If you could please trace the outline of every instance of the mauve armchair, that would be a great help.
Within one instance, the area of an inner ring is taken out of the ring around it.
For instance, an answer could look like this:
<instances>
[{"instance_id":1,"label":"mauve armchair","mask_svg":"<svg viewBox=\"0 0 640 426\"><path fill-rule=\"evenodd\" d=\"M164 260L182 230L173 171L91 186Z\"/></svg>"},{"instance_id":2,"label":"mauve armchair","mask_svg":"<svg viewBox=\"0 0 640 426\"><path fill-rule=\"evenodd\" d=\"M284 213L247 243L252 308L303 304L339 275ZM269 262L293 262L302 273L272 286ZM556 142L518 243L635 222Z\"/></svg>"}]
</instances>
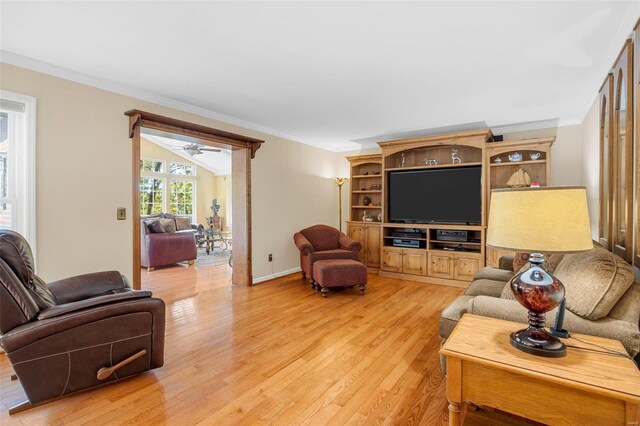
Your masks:
<instances>
[{"instance_id":1,"label":"mauve armchair","mask_svg":"<svg viewBox=\"0 0 640 426\"><path fill-rule=\"evenodd\" d=\"M361 248L360 242L353 240L337 229L326 225L315 225L304 229L294 234L294 242L300 252L300 262L303 280L308 275L313 286L315 283L312 272L313 270L313 263L319 260L336 259L352 259L357 261L359 252Z\"/></svg>"}]
</instances>

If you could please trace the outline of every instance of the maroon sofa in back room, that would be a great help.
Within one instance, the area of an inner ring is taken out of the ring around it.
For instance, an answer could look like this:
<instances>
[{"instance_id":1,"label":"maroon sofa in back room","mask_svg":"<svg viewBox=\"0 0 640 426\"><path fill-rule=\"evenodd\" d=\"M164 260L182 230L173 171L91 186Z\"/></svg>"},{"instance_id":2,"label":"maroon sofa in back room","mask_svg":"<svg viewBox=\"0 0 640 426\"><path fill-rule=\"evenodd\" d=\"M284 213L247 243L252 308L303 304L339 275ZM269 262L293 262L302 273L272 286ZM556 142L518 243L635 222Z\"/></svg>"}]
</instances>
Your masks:
<instances>
[{"instance_id":1,"label":"maroon sofa in back room","mask_svg":"<svg viewBox=\"0 0 640 426\"><path fill-rule=\"evenodd\" d=\"M197 251L195 239L195 234L204 230L202 225L189 224L188 228L180 229L176 226L175 230L167 225L165 232L153 232L152 223L157 220L161 220L167 224L167 220L172 221L175 226L176 216L166 213L154 215L141 217L141 266L146 268L150 271L157 267L170 265L180 262L187 261L191 264L197 257Z\"/></svg>"}]
</instances>

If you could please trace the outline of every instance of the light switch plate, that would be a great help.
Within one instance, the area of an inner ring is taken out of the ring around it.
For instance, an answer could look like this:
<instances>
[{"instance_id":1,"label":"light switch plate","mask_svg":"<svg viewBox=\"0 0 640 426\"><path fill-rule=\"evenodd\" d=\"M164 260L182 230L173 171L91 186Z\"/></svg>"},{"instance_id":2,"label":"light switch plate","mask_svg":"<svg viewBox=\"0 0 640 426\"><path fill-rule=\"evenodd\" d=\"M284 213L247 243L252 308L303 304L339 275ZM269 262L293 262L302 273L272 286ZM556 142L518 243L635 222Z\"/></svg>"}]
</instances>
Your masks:
<instances>
[{"instance_id":1,"label":"light switch plate","mask_svg":"<svg viewBox=\"0 0 640 426\"><path fill-rule=\"evenodd\" d=\"M122 207L118 207L120 208L117 208L117 220L126 220L126 208Z\"/></svg>"}]
</instances>

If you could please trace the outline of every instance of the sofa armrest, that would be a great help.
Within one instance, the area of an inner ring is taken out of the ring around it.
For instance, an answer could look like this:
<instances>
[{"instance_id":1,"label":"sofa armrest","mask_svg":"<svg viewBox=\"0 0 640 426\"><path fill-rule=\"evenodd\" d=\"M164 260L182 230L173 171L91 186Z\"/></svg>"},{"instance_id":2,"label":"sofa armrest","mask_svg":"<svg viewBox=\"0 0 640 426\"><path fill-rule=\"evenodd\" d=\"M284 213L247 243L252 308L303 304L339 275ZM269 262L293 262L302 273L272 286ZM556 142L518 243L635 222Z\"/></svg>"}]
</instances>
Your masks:
<instances>
[{"instance_id":1,"label":"sofa armrest","mask_svg":"<svg viewBox=\"0 0 640 426\"><path fill-rule=\"evenodd\" d=\"M515 272L513 267L514 257L513 255L504 255L500 257L499 262L499 269L507 270Z\"/></svg>"},{"instance_id":2,"label":"sofa armrest","mask_svg":"<svg viewBox=\"0 0 640 426\"><path fill-rule=\"evenodd\" d=\"M116 271L106 271L75 276L56 281L48 284L48 287L58 300L59 304L65 304L105 294L117 290L121 290L130 287L126 278Z\"/></svg>"},{"instance_id":3,"label":"sofa armrest","mask_svg":"<svg viewBox=\"0 0 640 426\"><path fill-rule=\"evenodd\" d=\"M339 240L339 245L341 249L349 250L350 251L359 252L361 248L361 243L357 241L350 238L343 233L340 233Z\"/></svg>"},{"instance_id":4,"label":"sofa armrest","mask_svg":"<svg viewBox=\"0 0 640 426\"><path fill-rule=\"evenodd\" d=\"M56 305L41 311L38 316L38 320L42 320L50 318L57 317L73 312L97 306L120 302L126 300L152 297L151 291L141 290L138 291L127 289L113 291L109 294L99 296L74 302Z\"/></svg>"},{"instance_id":5,"label":"sofa armrest","mask_svg":"<svg viewBox=\"0 0 640 426\"><path fill-rule=\"evenodd\" d=\"M298 232L294 234L294 242L296 246L303 255L307 255L315 251L313 247L306 237L302 234Z\"/></svg>"}]
</instances>

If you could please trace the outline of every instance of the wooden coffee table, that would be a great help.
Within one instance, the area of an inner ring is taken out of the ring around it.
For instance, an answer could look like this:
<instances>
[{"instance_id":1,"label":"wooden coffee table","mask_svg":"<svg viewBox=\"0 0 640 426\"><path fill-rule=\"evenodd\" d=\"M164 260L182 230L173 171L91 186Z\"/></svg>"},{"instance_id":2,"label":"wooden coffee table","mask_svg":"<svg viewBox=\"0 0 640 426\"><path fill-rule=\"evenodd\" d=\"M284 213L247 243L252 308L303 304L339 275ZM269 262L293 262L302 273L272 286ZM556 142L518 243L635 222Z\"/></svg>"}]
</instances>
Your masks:
<instances>
[{"instance_id":1,"label":"wooden coffee table","mask_svg":"<svg viewBox=\"0 0 640 426\"><path fill-rule=\"evenodd\" d=\"M489 407L546 424L638 425L640 397L640 372L631 359L594 352L603 350L594 345L626 353L620 342L603 338L575 334L577 338L590 344L585 344L573 339L562 340L568 345L566 358L546 358L527 354L512 347L509 340L509 333L523 328L523 324L472 315L465 314L439 352L446 357L447 365L446 387L449 404L449 425L462 425L467 402L480 406Z\"/></svg>"}]
</instances>

